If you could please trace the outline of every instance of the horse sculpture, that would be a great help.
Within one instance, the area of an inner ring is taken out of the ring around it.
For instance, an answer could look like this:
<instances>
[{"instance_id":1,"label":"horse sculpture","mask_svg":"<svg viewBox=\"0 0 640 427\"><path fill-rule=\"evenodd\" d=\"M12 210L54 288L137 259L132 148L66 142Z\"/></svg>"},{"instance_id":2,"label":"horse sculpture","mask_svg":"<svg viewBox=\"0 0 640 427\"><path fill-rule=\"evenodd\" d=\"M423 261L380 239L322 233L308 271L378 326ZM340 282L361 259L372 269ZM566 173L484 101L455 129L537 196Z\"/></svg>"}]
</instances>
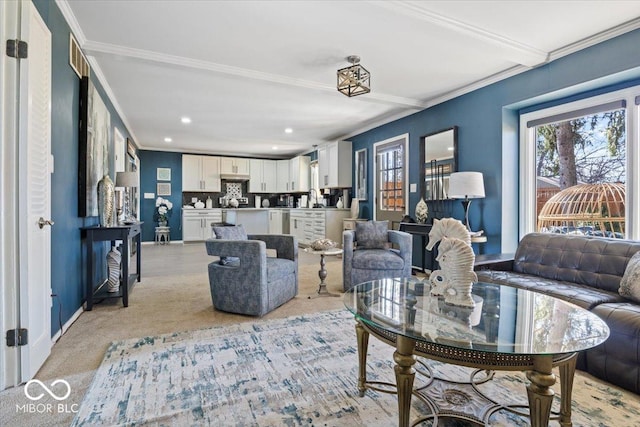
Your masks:
<instances>
[{"instance_id":1,"label":"horse sculpture","mask_svg":"<svg viewBox=\"0 0 640 427\"><path fill-rule=\"evenodd\" d=\"M435 220L434 225L429 235L429 242L427 249L432 249L438 241L440 242L437 259L441 268L432 272L429 279L432 286L431 295L444 295L445 302L455 305L471 307L475 305L471 295L472 284L477 281L477 276L473 269L475 255L471 246L469 233L461 222L450 218Z\"/></svg>"}]
</instances>

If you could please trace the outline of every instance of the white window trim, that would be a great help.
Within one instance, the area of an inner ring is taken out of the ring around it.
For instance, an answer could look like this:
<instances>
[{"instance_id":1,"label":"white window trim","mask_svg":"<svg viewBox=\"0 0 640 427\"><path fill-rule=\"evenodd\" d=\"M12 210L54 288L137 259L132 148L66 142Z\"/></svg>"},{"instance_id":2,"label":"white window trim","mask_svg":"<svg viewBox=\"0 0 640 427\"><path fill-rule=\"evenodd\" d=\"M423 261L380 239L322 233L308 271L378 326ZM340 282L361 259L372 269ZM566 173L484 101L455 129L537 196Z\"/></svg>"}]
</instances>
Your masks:
<instances>
[{"instance_id":1,"label":"white window trim","mask_svg":"<svg viewBox=\"0 0 640 427\"><path fill-rule=\"evenodd\" d=\"M635 104L635 97L640 94L640 85L629 88L576 101L521 115L519 125L520 130L519 181L519 235L520 239L526 234L536 230L535 206L536 202L535 151L535 129L525 126L529 121L622 99L626 100L626 135L627 139L626 188L626 238L640 241L640 107Z\"/></svg>"},{"instance_id":2,"label":"white window trim","mask_svg":"<svg viewBox=\"0 0 640 427\"><path fill-rule=\"evenodd\" d=\"M378 202L377 176L374 175L378 173L377 163L375 158L377 155L377 147L396 141L401 141L404 146L404 185L407 186L404 190L405 196L405 210L404 215L408 215L409 203L409 192L408 181L409 177L408 168L408 163L409 133L398 135L373 144L374 169L373 184L373 194L374 206L372 214L373 220L377 220L377 206L375 206Z\"/></svg>"}]
</instances>

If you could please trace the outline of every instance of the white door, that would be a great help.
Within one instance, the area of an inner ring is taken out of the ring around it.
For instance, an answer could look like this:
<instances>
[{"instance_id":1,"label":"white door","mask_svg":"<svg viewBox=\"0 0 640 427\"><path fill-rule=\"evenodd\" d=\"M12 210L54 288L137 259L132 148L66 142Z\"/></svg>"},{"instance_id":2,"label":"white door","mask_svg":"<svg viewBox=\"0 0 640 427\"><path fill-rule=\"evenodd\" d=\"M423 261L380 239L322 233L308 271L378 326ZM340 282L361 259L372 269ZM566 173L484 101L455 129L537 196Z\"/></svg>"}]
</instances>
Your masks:
<instances>
[{"instance_id":1,"label":"white door","mask_svg":"<svg viewBox=\"0 0 640 427\"><path fill-rule=\"evenodd\" d=\"M51 219L51 175L53 167L51 152L51 34L31 2L23 2L24 8L22 16L22 39L28 42L28 59L21 61L20 113L21 119L19 142L19 171L20 251L20 327L28 329L28 344L21 349L21 380L26 381L32 378L50 354L51 344L51 249L51 225L46 223Z\"/></svg>"}]
</instances>

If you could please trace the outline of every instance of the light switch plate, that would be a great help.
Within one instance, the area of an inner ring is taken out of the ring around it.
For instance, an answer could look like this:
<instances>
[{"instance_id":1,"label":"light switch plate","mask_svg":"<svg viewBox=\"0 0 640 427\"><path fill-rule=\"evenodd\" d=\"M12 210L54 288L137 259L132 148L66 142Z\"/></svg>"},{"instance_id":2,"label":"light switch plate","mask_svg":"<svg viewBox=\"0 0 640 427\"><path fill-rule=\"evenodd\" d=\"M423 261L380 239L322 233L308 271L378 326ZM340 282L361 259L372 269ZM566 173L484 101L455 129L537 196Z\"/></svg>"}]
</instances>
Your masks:
<instances>
[{"instance_id":1,"label":"light switch plate","mask_svg":"<svg viewBox=\"0 0 640 427\"><path fill-rule=\"evenodd\" d=\"M144 199L154 199L155 197L155 193L144 193Z\"/></svg>"},{"instance_id":2,"label":"light switch plate","mask_svg":"<svg viewBox=\"0 0 640 427\"><path fill-rule=\"evenodd\" d=\"M417 190L417 184L415 183L411 183L410 186L410 191L411 193L415 193Z\"/></svg>"}]
</instances>

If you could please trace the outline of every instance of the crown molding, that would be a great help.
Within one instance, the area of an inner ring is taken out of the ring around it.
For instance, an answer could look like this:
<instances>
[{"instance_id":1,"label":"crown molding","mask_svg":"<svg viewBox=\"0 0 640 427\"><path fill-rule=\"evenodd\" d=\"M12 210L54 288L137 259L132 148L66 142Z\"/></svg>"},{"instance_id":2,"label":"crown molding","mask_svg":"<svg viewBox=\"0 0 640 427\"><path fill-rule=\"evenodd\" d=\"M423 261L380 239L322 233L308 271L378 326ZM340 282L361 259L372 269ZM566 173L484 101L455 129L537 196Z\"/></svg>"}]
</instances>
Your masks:
<instances>
[{"instance_id":1,"label":"crown molding","mask_svg":"<svg viewBox=\"0 0 640 427\"><path fill-rule=\"evenodd\" d=\"M82 48L85 43L86 43L87 39L78 22L67 0L55 0L56 5L57 5L79 44Z\"/></svg>"},{"instance_id":2,"label":"crown molding","mask_svg":"<svg viewBox=\"0 0 640 427\"><path fill-rule=\"evenodd\" d=\"M424 3L411 1L370 1L370 3L393 11L399 13L452 30L458 33L469 35L475 39L482 40L496 46L502 47L508 51L510 59L516 63L531 67L546 63L549 59L549 53L501 35L467 23L430 11Z\"/></svg>"}]
</instances>

